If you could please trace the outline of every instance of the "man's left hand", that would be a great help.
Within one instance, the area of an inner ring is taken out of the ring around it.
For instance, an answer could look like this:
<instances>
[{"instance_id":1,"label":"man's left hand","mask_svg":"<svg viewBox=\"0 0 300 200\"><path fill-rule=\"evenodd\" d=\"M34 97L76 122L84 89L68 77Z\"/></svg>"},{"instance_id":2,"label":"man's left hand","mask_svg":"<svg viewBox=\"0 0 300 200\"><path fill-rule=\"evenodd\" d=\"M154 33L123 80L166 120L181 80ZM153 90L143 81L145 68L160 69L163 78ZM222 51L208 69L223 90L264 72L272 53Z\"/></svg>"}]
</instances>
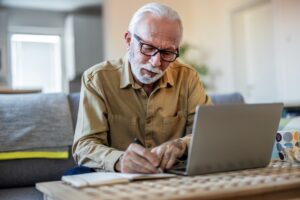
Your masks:
<instances>
[{"instance_id":1,"label":"man's left hand","mask_svg":"<svg viewBox=\"0 0 300 200\"><path fill-rule=\"evenodd\" d=\"M184 154L187 148L187 144L181 139L176 139L164 143L152 149L151 152L152 152L156 154L160 160L160 168L163 169L169 169L173 166L176 161L176 159L182 157Z\"/></svg>"}]
</instances>

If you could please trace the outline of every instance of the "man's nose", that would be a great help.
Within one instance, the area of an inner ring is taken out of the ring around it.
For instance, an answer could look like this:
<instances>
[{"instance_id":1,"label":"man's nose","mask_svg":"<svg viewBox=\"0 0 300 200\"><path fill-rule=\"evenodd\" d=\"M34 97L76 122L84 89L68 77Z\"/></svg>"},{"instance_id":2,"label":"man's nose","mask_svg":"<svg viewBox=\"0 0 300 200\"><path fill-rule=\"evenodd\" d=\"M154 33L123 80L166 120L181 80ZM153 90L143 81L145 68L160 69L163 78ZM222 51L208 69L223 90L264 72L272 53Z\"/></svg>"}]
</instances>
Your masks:
<instances>
[{"instance_id":1,"label":"man's nose","mask_svg":"<svg viewBox=\"0 0 300 200\"><path fill-rule=\"evenodd\" d=\"M161 57L160 52L157 52L155 55L151 56L150 61L150 62L152 65L152 66L156 67L160 67L161 63Z\"/></svg>"}]
</instances>

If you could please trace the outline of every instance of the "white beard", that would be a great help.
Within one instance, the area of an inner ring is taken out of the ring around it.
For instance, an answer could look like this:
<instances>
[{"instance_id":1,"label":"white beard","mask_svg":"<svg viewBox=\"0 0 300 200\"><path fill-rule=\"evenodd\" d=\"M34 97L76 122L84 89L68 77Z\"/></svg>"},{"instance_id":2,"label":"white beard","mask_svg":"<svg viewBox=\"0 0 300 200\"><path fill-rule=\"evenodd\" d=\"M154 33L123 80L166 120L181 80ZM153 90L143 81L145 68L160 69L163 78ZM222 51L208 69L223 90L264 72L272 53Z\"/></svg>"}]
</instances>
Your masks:
<instances>
[{"instance_id":1,"label":"white beard","mask_svg":"<svg viewBox=\"0 0 300 200\"><path fill-rule=\"evenodd\" d=\"M161 78L164 75L165 71L163 71L157 68L152 67L152 65L150 64L146 64L141 66L140 64L137 64L134 66L133 67L134 63L131 64L131 69L133 74L137 80L144 84L151 84L155 82ZM148 74L145 73L144 75L141 74L141 70L144 69L145 69L151 72L156 73L156 75L152 77Z\"/></svg>"},{"instance_id":2,"label":"white beard","mask_svg":"<svg viewBox=\"0 0 300 200\"><path fill-rule=\"evenodd\" d=\"M142 65L141 64L136 62L133 54L132 49L130 49L129 54L129 58L131 65L131 70L134 76L137 80L143 84L151 84L155 82L161 78L164 75L165 71L163 71L158 68L153 67L150 63ZM148 74L146 74L142 75L141 70L144 69L145 69L151 72L156 73L156 75L152 77Z\"/></svg>"}]
</instances>

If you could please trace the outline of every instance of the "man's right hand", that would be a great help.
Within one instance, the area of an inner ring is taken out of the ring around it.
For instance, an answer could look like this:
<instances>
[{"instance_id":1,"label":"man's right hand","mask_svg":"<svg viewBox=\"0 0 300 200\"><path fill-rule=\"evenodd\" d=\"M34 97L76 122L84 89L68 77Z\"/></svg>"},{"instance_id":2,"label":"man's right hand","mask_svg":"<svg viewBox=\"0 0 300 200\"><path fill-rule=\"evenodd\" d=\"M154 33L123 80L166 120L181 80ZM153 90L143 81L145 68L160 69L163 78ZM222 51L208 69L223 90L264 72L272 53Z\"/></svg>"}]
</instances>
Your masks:
<instances>
[{"instance_id":1,"label":"man's right hand","mask_svg":"<svg viewBox=\"0 0 300 200\"><path fill-rule=\"evenodd\" d=\"M151 152L140 145L139 144L131 143L123 155L118 161L115 166L116 170L123 173L158 173L160 172L157 167L158 167L160 163L158 156L154 153Z\"/></svg>"}]
</instances>

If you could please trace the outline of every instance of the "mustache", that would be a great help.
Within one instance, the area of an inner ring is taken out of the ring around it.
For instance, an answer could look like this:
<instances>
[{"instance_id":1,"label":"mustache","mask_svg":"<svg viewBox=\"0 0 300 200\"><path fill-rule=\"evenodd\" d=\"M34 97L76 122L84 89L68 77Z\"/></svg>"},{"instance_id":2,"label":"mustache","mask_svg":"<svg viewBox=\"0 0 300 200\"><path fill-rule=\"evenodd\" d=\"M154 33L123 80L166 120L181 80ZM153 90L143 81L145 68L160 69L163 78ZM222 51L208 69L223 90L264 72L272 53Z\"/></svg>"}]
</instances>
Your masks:
<instances>
[{"instance_id":1,"label":"mustache","mask_svg":"<svg viewBox=\"0 0 300 200\"><path fill-rule=\"evenodd\" d=\"M145 64L147 65L143 65L143 68L151 72L159 74L163 73L163 71L156 67L154 67L150 64Z\"/></svg>"}]
</instances>

